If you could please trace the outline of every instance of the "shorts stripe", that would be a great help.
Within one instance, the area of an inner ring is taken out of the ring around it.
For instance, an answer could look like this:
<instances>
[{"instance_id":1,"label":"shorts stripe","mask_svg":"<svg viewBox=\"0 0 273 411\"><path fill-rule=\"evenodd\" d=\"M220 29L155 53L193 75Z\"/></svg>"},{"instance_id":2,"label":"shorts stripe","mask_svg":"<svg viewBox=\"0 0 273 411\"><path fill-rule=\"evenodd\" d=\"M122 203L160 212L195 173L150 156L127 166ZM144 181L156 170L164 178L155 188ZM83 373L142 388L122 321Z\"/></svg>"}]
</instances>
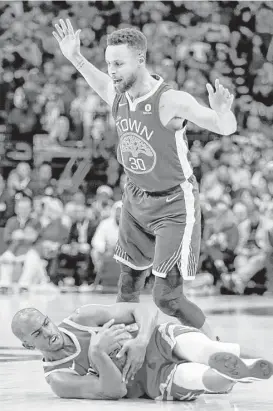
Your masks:
<instances>
[{"instance_id":1,"label":"shorts stripe","mask_svg":"<svg viewBox=\"0 0 273 411\"><path fill-rule=\"evenodd\" d=\"M186 221L184 233L182 240L181 261L181 274L184 279L193 278L195 277L195 270L192 270L192 264L189 264L192 257L191 240L194 226L195 222L195 200L193 192L193 185L187 181L180 185L184 193L185 204L186 212Z\"/></svg>"},{"instance_id":2,"label":"shorts stripe","mask_svg":"<svg viewBox=\"0 0 273 411\"><path fill-rule=\"evenodd\" d=\"M119 244L118 242L115 249L115 256L120 257L122 260L129 261L129 257L125 251L123 250Z\"/></svg>"},{"instance_id":3,"label":"shorts stripe","mask_svg":"<svg viewBox=\"0 0 273 411\"><path fill-rule=\"evenodd\" d=\"M160 276L160 274L165 277L168 272L172 269L175 264L177 264L183 278L186 279L194 279L196 274L196 261L195 256L193 252L191 244L192 234L195 222L195 201L193 191L193 186L190 182L186 181L181 185L184 195L185 204L186 212L186 221L184 230L181 242L179 247L173 254L169 259L161 263L153 272L156 275Z\"/></svg>"}]
</instances>

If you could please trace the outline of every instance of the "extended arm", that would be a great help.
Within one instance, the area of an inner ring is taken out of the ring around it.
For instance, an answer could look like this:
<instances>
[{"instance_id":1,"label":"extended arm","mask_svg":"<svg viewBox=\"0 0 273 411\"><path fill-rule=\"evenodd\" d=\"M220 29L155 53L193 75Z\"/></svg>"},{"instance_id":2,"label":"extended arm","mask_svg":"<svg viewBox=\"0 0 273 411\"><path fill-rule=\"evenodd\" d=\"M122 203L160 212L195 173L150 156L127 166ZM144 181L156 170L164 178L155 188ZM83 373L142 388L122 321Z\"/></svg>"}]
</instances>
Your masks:
<instances>
[{"instance_id":1,"label":"extended arm","mask_svg":"<svg viewBox=\"0 0 273 411\"><path fill-rule=\"evenodd\" d=\"M88 375L80 376L75 374L64 372L54 372L47 376L47 380L53 392L58 396L62 398L90 399L95 400L118 399L124 397L127 392L125 384L121 380L121 374L117 367L114 364L107 354L103 353L97 353L96 364L101 369L100 372L105 373L111 378L113 373L119 373L119 380L118 384L112 385L114 384L102 385L102 378L87 374Z\"/></svg>"},{"instance_id":2,"label":"extended arm","mask_svg":"<svg viewBox=\"0 0 273 411\"><path fill-rule=\"evenodd\" d=\"M83 325L96 326L101 326L111 319L114 319L116 324L122 323L125 324L131 324L136 322L139 328L138 339L148 343L151 335L157 323L158 315L158 311L156 307L147 309L148 308L137 303L117 303L112 305L86 305L78 309L71 317L72 320Z\"/></svg>"},{"instance_id":3,"label":"extended arm","mask_svg":"<svg viewBox=\"0 0 273 411\"><path fill-rule=\"evenodd\" d=\"M80 51L80 29L75 34L71 23L69 19L64 20L60 19L59 24L55 24L56 31L52 32L58 42L63 55L70 61L86 80L89 85L107 104L112 105L114 100L115 94L113 84L109 76L98 69L83 57Z\"/></svg>"},{"instance_id":4,"label":"extended arm","mask_svg":"<svg viewBox=\"0 0 273 411\"><path fill-rule=\"evenodd\" d=\"M203 128L222 135L229 135L234 133L237 128L236 118L230 109L233 101L233 96L229 94L229 92L220 85L218 80L216 83L216 91L214 94L211 85L206 86L208 87L210 104L212 108L208 108L198 103L196 99L188 93L181 91L172 90L169 94L168 99L168 104L172 109L172 117L177 116L184 118Z\"/></svg>"}]
</instances>

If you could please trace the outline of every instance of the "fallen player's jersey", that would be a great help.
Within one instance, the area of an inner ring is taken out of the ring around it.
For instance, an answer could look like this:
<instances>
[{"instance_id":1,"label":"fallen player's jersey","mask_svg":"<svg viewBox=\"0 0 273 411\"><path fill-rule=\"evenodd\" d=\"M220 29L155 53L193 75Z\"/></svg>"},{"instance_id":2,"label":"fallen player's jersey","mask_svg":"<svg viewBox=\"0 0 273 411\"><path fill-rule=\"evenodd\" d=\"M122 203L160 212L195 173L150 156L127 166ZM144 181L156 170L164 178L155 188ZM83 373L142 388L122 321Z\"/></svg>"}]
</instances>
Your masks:
<instances>
[{"instance_id":1,"label":"fallen player's jersey","mask_svg":"<svg viewBox=\"0 0 273 411\"><path fill-rule=\"evenodd\" d=\"M45 357L43 360L43 364L45 376L46 377L52 373L57 371L66 372L70 372L82 376L88 374L98 374L94 366L90 365L88 354L91 338L95 334L102 328L100 327L91 327L78 324L68 319L64 319L58 326L59 330L71 338L75 346L75 352L62 359L50 360L49 362ZM126 335L123 341L130 337L133 338L136 330L136 323L125 327L126 331Z\"/></svg>"}]
</instances>

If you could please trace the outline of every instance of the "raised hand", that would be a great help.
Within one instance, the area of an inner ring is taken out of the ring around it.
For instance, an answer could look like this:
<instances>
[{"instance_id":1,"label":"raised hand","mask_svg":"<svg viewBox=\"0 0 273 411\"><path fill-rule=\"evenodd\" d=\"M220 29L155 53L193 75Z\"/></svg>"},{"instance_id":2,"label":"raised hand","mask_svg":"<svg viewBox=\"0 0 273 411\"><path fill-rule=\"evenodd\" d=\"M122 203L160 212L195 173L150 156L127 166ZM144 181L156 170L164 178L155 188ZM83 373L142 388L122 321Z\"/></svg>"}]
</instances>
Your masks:
<instances>
[{"instance_id":1,"label":"raised hand","mask_svg":"<svg viewBox=\"0 0 273 411\"><path fill-rule=\"evenodd\" d=\"M220 83L218 79L216 79L215 84L215 93L211 84L207 84L206 87L209 94L209 100L211 108L217 112L225 113L226 112L230 110L233 102L234 96L234 95L229 93L228 89L224 88Z\"/></svg>"},{"instance_id":2,"label":"raised hand","mask_svg":"<svg viewBox=\"0 0 273 411\"><path fill-rule=\"evenodd\" d=\"M61 50L63 54L67 59L71 60L76 55L80 54L80 34L81 30L77 30L75 34L71 23L69 19L66 19L66 24L63 19L59 19L59 24L55 24L56 31L51 32L58 42Z\"/></svg>"}]
</instances>

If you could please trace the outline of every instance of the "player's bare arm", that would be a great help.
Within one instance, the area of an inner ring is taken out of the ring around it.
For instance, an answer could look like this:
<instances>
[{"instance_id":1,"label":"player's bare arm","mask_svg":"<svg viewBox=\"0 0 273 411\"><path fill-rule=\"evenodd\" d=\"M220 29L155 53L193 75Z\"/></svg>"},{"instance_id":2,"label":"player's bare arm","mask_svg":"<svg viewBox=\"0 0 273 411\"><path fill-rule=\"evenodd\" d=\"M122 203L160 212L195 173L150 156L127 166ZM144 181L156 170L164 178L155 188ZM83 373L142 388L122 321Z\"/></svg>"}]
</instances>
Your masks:
<instances>
[{"instance_id":1,"label":"player's bare arm","mask_svg":"<svg viewBox=\"0 0 273 411\"><path fill-rule=\"evenodd\" d=\"M69 19L64 20L60 18L59 24L55 24L56 31L53 31L53 35L56 39L64 56L72 63L85 79L91 88L108 104L112 106L115 96L115 92L113 84L109 76L98 69L84 58L80 51L80 34L81 30L74 31L73 27Z\"/></svg>"},{"instance_id":2,"label":"player's bare arm","mask_svg":"<svg viewBox=\"0 0 273 411\"><path fill-rule=\"evenodd\" d=\"M167 124L173 117L181 117L192 122L200 127L222 135L228 135L232 134L236 131L237 127L236 119L231 110L234 96L216 80L215 83L215 93L211 84L207 84L207 88L209 95L210 108L205 107L197 102L197 100L187 92L181 91L171 90L165 93L166 95L161 110L164 123Z\"/></svg>"},{"instance_id":3,"label":"player's bare arm","mask_svg":"<svg viewBox=\"0 0 273 411\"><path fill-rule=\"evenodd\" d=\"M138 338L146 341L150 339L151 334L157 324L158 316L158 310L155 305L153 309L149 309L149 314L146 308L137 303L129 303L123 302L121 303L116 303L112 305L103 305L91 304L85 305L79 308L71 315L70 319L82 325L91 326L101 326L113 318L116 324L122 324L129 325L135 323L137 323L139 331Z\"/></svg>"},{"instance_id":4,"label":"player's bare arm","mask_svg":"<svg viewBox=\"0 0 273 411\"><path fill-rule=\"evenodd\" d=\"M91 375L79 376L75 374L57 371L48 375L47 380L55 394L62 398L83 398L96 400L97 399L118 399L123 397L127 394L126 386L122 381L122 377L120 371L106 352L112 349L119 340L120 336L125 330L121 325L113 325L114 321L110 320L104 325L99 333L92 337L89 350L92 357L92 362L95 366L98 372L98 377Z\"/></svg>"}]
</instances>

